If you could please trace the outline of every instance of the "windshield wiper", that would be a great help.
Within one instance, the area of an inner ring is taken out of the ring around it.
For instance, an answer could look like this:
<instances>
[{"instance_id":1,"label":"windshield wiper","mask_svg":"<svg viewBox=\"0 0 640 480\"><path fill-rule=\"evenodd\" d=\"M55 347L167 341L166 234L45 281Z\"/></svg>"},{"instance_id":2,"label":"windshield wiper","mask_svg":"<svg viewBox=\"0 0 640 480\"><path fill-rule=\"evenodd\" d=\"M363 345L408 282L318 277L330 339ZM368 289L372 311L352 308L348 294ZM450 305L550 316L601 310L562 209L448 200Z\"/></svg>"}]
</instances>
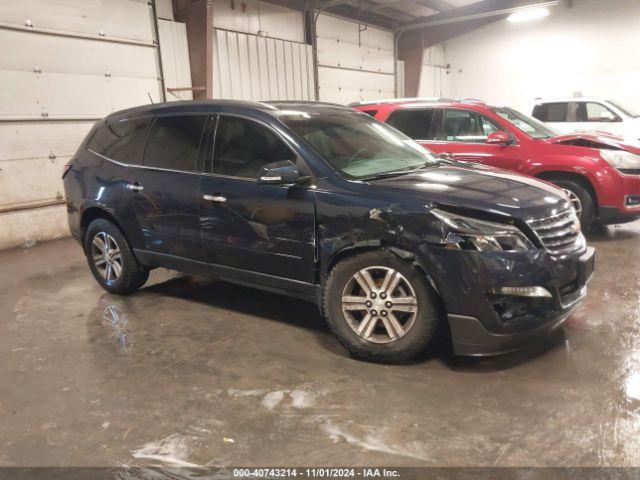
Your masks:
<instances>
[{"instance_id":1,"label":"windshield wiper","mask_svg":"<svg viewBox=\"0 0 640 480\"><path fill-rule=\"evenodd\" d=\"M427 168L438 166L445 164L453 163L447 160L441 159L436 159L438 160L428 162L416 168L410 167L403 169L379 173L375 175L368 177L363 178L360 180L366 181L403 175L418 172Z\"/></svg>"}]
</instances>

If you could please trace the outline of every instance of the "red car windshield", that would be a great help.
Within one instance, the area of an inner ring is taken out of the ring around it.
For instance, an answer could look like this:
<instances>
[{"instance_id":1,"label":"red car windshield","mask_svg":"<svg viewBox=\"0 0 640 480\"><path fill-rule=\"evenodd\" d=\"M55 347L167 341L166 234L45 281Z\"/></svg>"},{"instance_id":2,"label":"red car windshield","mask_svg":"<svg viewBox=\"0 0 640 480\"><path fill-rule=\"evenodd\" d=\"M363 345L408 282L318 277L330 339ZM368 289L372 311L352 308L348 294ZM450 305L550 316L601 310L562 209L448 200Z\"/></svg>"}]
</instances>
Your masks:
<instances>
[{"instance_id":1,"label":"red car windshield","mask_svg":"<svg viewBox=\"0 0 640 480\"><path fill-rule=\"evenodd\" d=\"M492 111L508 121L523 132L533 138L538 139L545 139L560 135L559 132L546 125L533 117L528 116L510 108L502 107L501 108L493 107Z\"/></svg>"}]
</instances>

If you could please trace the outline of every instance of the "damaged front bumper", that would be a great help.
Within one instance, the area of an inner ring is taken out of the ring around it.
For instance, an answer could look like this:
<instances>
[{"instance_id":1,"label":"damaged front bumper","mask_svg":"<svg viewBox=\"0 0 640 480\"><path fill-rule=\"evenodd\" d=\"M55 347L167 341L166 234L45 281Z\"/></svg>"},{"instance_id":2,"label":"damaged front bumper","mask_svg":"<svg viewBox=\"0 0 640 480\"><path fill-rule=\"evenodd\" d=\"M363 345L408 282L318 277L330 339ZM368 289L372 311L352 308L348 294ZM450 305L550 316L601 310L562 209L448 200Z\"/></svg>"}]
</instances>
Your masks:
<instances>
[{"instance_id":1,"label":"damaged front bumper","mask_svg":"<svg viewBox=\"0 0 640 480\"><path fill-rule=\"evenodd\" d=\"M470 251L459 251L440 248L426 248L423 252L427 257L428 268L443 300L451 332L454 353L458 355L475 356L495 355L514 350L550 334L562 324L586 295L587 285L594 271L595 250L589 247L582 251L562 258L555 257L543 250L536 251L487 253ZM520 290L527 292L526 287L542 287L528 290L549 294L529 296L516 294ZM500 294L512 288L515 294Z\"/></svg>"}]
</instances>

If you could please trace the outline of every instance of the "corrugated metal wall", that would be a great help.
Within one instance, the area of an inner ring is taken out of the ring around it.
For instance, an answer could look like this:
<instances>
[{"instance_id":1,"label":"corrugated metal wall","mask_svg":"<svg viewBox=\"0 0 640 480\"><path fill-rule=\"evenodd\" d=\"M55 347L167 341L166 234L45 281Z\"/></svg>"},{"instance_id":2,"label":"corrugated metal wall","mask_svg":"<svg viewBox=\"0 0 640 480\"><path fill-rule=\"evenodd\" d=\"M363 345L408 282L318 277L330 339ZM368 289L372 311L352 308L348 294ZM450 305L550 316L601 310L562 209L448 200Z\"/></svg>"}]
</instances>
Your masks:
<instances>
[{"instance_id":1,"label":"corrugated metal wall","mask_svg":"<svg viewBox=\"0 0 640 480\"><path fill-rule=\"evenodd\" d=\"M215 28L214 35L214 60L213 64L214 98L224 98L260 101L261 100L315 100L312 47L306 44L229 31Z\"/></svg>"},{"instance_id":2,"label":"corrugated metal wall","mask_svg":"<svg viewBox=\"0 0 640 480\"><path fill-rule=\"evenodd\" d=\"M0 1L0 44L5 45L0 56L0 249L17 245L27 241L62 237L68 233L61 178L63 166L71 157L95 120L115 110L162 99L151 9L146 0L22 0L18 2Z\"/></svg>"},{"instance_id":3,"label":"corrugated metal wall","mask_svg":"<svg viewBox=\"0 0 640 480\"><path fill-rule=\"evenodd\" d=\"M394 42L392 32L369 26L327 14L320 14L317 23L317 40L319 100L346 103L363 100L371 100L394 97L395 90L394 69Z\"/></svg>"}]
</instances>

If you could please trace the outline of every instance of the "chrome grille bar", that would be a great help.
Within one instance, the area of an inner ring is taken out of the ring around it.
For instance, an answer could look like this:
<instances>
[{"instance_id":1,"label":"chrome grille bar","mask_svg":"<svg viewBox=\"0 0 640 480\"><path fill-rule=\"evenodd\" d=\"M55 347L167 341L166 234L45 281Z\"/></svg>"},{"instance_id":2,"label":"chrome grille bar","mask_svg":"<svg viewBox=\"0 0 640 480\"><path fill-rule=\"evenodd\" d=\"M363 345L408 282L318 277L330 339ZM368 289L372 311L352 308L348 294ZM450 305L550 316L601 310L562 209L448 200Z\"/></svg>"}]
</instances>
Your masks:
<instances>
[{"instance_id":1,"label":"chrome grille bar","mask_svg":"<svg viewBox=\"0 0 640 480\"><path fill-rule=\"evenodd\" d=\"M584 246L580 229L579 221L572 207L569 207L563 211L546 217L530 219L526 222L532 229L542 244L549 253L555 256L562 256L581 250Z\"/></svg>"}]
</instances>

